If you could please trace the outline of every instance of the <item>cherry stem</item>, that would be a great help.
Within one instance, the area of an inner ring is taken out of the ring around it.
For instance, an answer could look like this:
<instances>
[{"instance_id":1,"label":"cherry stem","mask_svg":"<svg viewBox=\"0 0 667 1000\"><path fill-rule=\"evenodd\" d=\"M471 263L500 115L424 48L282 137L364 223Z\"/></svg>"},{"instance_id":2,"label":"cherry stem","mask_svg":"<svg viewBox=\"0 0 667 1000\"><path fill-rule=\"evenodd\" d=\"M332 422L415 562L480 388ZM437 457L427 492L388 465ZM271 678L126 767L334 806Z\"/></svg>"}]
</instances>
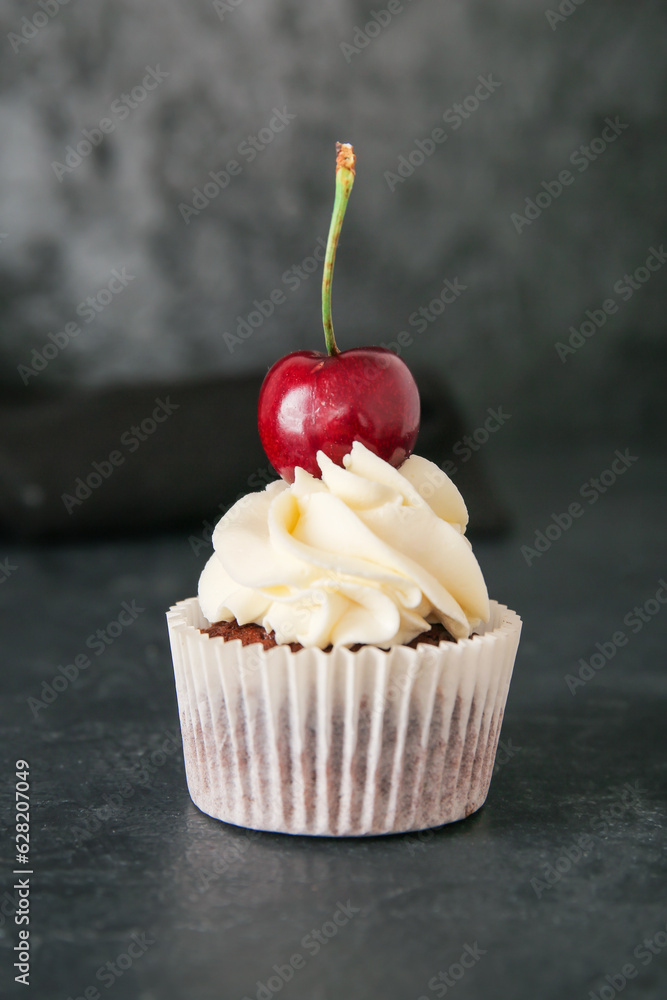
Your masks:
<instances>
[{"instance_id":1,"label":"cherry stem","mask_svg":"<svg viewBox=\"0 0 667 1000\"><path fill-rule=\"evenodd\" d=\"M331 312L331 296L335 258L344 216L354 180L356 158L351 144L336 142L337 153L336 170L335 199L327 242L323 273L322 292L322 312L326 347L329 357L340 353L335 340Z\"/></svg>"}]
</instances>

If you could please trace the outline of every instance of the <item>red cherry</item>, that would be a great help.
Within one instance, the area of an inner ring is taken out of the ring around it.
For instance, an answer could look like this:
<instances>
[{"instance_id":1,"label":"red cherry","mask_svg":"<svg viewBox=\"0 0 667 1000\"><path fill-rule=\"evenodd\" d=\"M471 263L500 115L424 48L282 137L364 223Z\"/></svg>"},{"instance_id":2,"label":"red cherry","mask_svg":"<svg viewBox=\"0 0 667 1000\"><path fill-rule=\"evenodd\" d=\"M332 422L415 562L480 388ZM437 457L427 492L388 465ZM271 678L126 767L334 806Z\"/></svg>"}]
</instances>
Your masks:
<instances>
[{"instance_id":1,"label":"red cherry","mask_svg":"<svg viewBox=\"0 0 667 1000\"><path fill-rule=\"evenodd\" d=\"M345 210L354 181L356 159L352 145L337 143L335 200L324 260L322 291L322 314L327 354L301 350L282 358L269 371L260 390L258 417L260 438L270 462L284 479L293 483L295 467L299 466L319 478L321 474L316 458L319 449L340 466L356 440L396 468L411 455L419 429L420 405L417 386L407 366L390 350L380 347L357 348L341 352L336 345L331 315L331 293L334 263Z\"/></svg>"},{"instance_id":2,"label":"red cherry","mask_svg":"<svg viewBox=\"0 0 667 1000\"><path fill-rule=\"evenodd\" d=\"M411 455L418 434L420 414L419 394L414 378L403 361L389 349L372 346L352 349L331 355L313 351L298 351L283 357L268 372L261 387L258 410L259 433L266 454L276 471L290 483L294 481L294 467L299 466L319 478L321 473L315 457L319 449L340 466L355 439L396 468Z\"/></svg>"}]
</instances>

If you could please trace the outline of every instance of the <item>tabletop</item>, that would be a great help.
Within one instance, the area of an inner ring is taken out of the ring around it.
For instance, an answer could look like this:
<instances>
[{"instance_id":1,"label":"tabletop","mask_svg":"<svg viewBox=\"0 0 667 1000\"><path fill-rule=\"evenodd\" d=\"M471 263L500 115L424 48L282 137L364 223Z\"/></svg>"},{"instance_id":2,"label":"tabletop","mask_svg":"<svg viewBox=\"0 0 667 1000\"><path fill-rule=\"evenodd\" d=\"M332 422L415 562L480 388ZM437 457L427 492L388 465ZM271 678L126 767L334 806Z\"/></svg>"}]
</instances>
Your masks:
<instances>
[{"instance_id":1,"label":"tabletop","mask_svg":"<svg viewBox=\"0 0 667 1000\"><path fill-rule=\"evenodd\" d=\"M520 612L524 626L489 795L484 808L464 821L422 833L363 839L308 838L253 832L223 824L199 812L188 797L164 612L175 601L193 594L208 551L195 543L197 526L178 535L44 545L5 543L0 555L0 606L4 613L0 724L2 751L1 995L59 1000L106 997L139 1000L325 1000L425 1000L453 995L458 1000L544 1000L662 998L667 994L667 898L665 745L667 686L664 663L667 587L664 463L655 455L613 441L496 451L490 459L515 523L505 538L474 541L492 596ZM19 847L14 805L28 801L28 852Z\"/></svg>"}]
</instances>

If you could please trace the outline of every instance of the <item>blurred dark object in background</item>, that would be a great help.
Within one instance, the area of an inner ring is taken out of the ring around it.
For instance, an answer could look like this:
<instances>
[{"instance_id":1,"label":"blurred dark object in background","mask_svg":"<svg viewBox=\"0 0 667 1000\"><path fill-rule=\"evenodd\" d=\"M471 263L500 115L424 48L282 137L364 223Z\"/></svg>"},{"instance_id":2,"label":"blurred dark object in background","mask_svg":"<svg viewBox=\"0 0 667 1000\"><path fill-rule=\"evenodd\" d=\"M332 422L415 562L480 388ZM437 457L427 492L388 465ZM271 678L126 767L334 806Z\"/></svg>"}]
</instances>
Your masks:
<instances>
[{"instance_id":1,"label":"blurred dark object in background","mask_svg":"<svg viewBox=\"0 0 667 1000\"><path fill-rule=\"evenodd\" d=\"M21 537L92 536L194 526L203 538L225 509L241 495L263 489L276 475L263 452L257 431L256 409L262 375L184 383L156 383L75 393L28 392L4 399L0 407L0 532ZM470 512L472 533L500 532L508 523L507 516L475 452L463 451L463 461L451 454L455 443L463 439L465 429L445 386L431 374L416 372L422 401L422 424L416 452L440 464L455 459L454 480L463 493Z\"/></svg>"}]
</instances>

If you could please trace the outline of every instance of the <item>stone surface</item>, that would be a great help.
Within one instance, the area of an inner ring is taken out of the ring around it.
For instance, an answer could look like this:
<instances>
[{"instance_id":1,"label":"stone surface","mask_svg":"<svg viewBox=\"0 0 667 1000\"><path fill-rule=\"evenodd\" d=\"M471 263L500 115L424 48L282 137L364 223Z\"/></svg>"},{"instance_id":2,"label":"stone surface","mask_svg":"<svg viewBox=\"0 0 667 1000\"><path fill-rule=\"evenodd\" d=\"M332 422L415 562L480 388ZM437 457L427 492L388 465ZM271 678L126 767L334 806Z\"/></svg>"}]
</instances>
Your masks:
<instances>
[{"instance_id":1,"label":"stone surface","mask_svg":"<svg viewBox=\"0 0 667 1000\"><path fill-rule=\"evenodd\" d=\"M292 1000L399 999L445 996L434 977L452 974L450 991L461 1000L548 1000L595 995L630 962L637 971L624 996L660 1000L667 990L667 908L664 642L667 607L638 627L623 622L632 609L653 599L664 576L664 463L640 448L638 461L592 505L580 496L580 487L608 467L618 442L590 451L499 452L492 456L517 521L514 534L503 541L475 544L491 593L522 613L524 628L489 797L481 812L455 825L418 835L338 840L251 833L213 821L192 806L185 783L164 611L176 599L194 593L201 564L184 535L42 548L4 544L7 572L0 597L4 618L0 711L3 817L0 993L6 997L77 998L95 986L103 996L145 1000L237 1000L267 996L258 983ZM33 882L31 900L32 990L14 984L11 964L17 929L11 920L13 769L18 757L30 761ZM520 552L551 519L579 499L585 512L530 567ZM80 653L92 662L36 718L26 702ZM621 629L629 640L573 695L565 680ZM137 616L107 647L95 633L117 619L125 601ZM125 963L133 933L136 958L116 979L105 963ZM279 989L275 965L290 981ZM641 942L655 939L653 955Z\"/></svg>"}]
</instances>

